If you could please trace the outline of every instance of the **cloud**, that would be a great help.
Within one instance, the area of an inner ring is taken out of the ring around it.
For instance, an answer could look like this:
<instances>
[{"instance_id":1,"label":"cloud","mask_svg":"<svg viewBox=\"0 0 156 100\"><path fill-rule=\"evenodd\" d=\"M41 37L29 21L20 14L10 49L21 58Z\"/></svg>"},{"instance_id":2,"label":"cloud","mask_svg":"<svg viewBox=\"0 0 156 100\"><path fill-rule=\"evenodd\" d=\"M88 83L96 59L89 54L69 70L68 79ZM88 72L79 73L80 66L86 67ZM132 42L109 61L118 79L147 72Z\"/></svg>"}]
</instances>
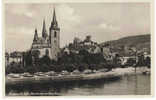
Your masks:
<instances>
[{"instance_id":1,"label":"cloud","mask_svg":"<svg viewBox=\"0 0 156 100\"><path fill-rule=\"evenodd\" d=\"M82 17L81 17L76 13L75 9L66 4L61 4L57 6L56 9L57 15L60 20L63 21L64 26L70 26L71 29L71 26L75 26L79 24L80 24Z\"/></svg>"},{"instance_id":2,"label":"cloud","mask_svg":"<svg viewBox=\"0 0 156 100\"><path fill-rule=\"evenodd\" d=\"M99 24L99 26L100 28L109 30L116 31L120 29L120 28L121 27L117 26L111 24L101 23L103 24Z\"/></svg>"},{"instance_id":3,"label":"cloud","mask_svg":"<svg viewBox=\"0 0 156 100\"><path fill-rule=\"evenodd\" d=\"M107 28L107 24L105 23L103 23L98 26L101 28L105 28L103 29Z\"/></svg>"},{"instance_id":4,"label":"cloud","mask_svg":"<svg viewBox=\"0 0 156 100\"><path fill-rule=\"evenodd\" d=\"M30 12L28 12L24 14L28 17L33 17L34 15L34 13Z\"/></svg>"},{"instance_id":5,"label":"cloud","mask_svg":"<svg viewBox=\"0 0 156 100\"><path fill-rule=\"evenodd\" d=\"M21 27L23 26L20 27L16 27L8 28L6 31L7 34L5 35L11 35L9 36L18 37L16 36L20 37L25 35L29 36L27 35L32 35L32 37L34 33L34 29L33 28ZM14 33L14 34L13 35L13 33Z\"/></svg>"},{"instance_id":6,"label":"cloud","mask_svg":"<svg viewBox=\"0 0 156 100\"><path fill-rule=\"evenodd\" d=\"M32 11L34 10L29 9L29 6L21 4L21 5L16 6L18 5L10 5L12 6L11 9L9 9L11 13L18 15L24 15L24 16L32 18L34 15L35 17L35 12Z\"/></svg>"}]
</instances>

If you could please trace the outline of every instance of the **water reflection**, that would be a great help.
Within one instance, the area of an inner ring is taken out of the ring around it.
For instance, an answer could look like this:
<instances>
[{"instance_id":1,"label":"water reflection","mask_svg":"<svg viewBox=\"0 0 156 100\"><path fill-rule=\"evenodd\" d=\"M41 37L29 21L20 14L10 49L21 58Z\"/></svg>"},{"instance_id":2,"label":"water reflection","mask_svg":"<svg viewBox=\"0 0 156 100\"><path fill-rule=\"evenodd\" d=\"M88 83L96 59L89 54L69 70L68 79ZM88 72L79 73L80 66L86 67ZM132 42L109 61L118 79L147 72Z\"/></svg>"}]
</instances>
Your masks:
<instances>
[{"instance_id":1,"label":"water reflection","mask_svg":"<svg viewBox=\"0 0 156 100\"><path fill-rule=\"evenodd\" d=\"M6 84L6 95L56 95L54 96L59 95L130 95L134 94L138 95L149 95L150 93L150 76L148 75L132 75L128 76L124 76L120 79L119 79L101 80L83 81L64 82L45 82L47 81L36 83L23 83L11 85Z\"/></svg>"}]
</instances>

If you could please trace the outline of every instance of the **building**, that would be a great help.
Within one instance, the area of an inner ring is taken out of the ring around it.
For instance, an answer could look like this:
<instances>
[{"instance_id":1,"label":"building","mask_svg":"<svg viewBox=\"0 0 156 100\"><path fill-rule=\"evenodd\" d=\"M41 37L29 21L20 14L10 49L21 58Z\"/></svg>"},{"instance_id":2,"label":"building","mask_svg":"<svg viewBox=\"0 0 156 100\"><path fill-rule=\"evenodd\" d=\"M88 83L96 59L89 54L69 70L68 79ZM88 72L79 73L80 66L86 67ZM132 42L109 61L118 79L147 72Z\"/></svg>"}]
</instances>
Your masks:
<instances>
[{"instance_id":1,"label":"building","mask_svg":"<svg viewBox=\"0 0 156 100\"><path fill-rule=\"evenodd\" d=\"M10 53L10 54L7 52L5 52L5 66L7 66L12 63L17 63L21 64L23 61L23 52L15 51L13 52Z\"/></svg>"},{"instance_id":2,"label":"building","mask_svg":"<svg viewBox=\"0 0 156 100\"><path fill-rule=\"evenodd\" d=\"M101 53L101 49L99 45L95 42L91 40L91 36L85 36L87 37L83 40L80 40L80 39L76 37L75 39L74 37L73 43L70 43L68 47L67 45L64 49L64 53L65 51L68 55L70 52L78 54L80 50L85 50L92 54Z\"/></svg>"},{"instance_id":3,"label":"building","mask_svg":"<svg viewBox=\"0 0 156 100\"><path fill-rule=\"evenodd\" d=\"M85 37L87 38L84 39L84 41L80 42L81 47L82 46L89 47L93 47L99 45L97 43L91 40L91 36L89 35Z\"/></svg>"},{"instance_id":4,"label":"building","mask_svg":"<svg viewBox=\"0 0 156 100\"><path fill-rule=\"evenodd\" d=\"M36 28L35 31L35 32L33 41L31 49L32 54L34 53L35 55L35 52L38 52L38 56L41 57L45 56L46 55L50 57L50 59L55 60L57 60L60 50L60 29L58 25L58 23L56 19L55 9L54 8L53 15L53 16L51 24L49 28L49 36L47 31L46 28L46 24L44 19L43 21L42 36L43 37L38 37L38 32Z\"/></svg>"}]
</instances>

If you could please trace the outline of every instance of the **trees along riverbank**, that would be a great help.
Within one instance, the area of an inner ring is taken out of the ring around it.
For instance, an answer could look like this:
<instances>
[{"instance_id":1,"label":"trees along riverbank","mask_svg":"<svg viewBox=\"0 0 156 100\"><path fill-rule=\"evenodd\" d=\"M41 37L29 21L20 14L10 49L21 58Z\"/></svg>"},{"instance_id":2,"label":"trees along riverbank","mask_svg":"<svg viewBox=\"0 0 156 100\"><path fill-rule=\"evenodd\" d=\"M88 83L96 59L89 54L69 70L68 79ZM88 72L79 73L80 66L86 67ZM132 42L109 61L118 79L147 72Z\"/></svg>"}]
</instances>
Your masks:
<instances>
[{"instance_id":1,"label":"trees along riverbank","mask_svg":"<svg viewBox=\"0 0 156 100\"><path fill-rule=\"evenodd\" d=\"M49 56L47 55L46 55L41 58L39 58L38 53L33 53L36 55L34 55L30 52L25 53L24 58L24 65L23 67L23 63L16 63L12 62L11 64L6 67L6 74L13 73L21 73L28 72L32 74L38 72L46 72L50 71L61 72L65 70L69 72L74 72L72 71L77 70L81 72L82 72L88 69L94 71L92 70L106 69L106 71L110 71L113 68L125 67L126 66L121 66L120 60L118 56L114 57L114 59L109 61L105 59L101 53L95 54L91 54L84 50L83 50L78 53L80 54L70 53L71 54L63 53L58 59L58 61L54 61L50 60ZM138 66L149 66L150 68L150 58L145 59L140 58L138 62L135 67ZM132 65L134 65L133 63Z\"/></svg>"}]
</instances>

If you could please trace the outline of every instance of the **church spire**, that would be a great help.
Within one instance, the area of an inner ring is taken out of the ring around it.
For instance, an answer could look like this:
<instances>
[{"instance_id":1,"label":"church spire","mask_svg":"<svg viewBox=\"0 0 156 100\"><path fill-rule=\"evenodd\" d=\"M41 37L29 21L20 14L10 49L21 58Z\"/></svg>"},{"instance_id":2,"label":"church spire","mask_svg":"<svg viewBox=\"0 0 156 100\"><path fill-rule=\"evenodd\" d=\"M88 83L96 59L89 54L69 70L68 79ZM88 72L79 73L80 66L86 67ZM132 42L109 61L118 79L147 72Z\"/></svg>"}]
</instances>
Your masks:
<instances>
[{"instance_id":1,"label":"church spire","mask_svg":"<svg viewBox=\"0 0 156 100\"><path fill-rule=\"evenodd\" d=\"M47 37L46 25L45 24L45 18L43 21L43 26L42 33L42 37L45 38Z\"/></svg>"},{"instance_id":2,"label":"church spire","mask_svg":"<svg viewBox=\"0 0 156 100\"><path fill-rule=\"evenodd\" d=\"M56 24L57 24L56 16L55 12L55 8L54 7L53 18L53 23Z\"/></svg>"},{"instance_id":3,"label":"church spire","mask_svg":"<svg viewBox=\"0 0 156 100\"><path fill-rule=\"evenodd\" d=\"M32 41L36 42L38 38L37 28L36 30L35 28L34 40Z\"/></svg>"},{"instance_id":4,"label":"church spire","mask_svg":"<svg viewBox=\"0 0 156 100\"><path fill-rule=\"evenodd\" d=\"M58 27L58 24L56 18L55 9L54 7L53 15L53 19L51 23L51 27Z\"/></svg>"}]
</instances>

